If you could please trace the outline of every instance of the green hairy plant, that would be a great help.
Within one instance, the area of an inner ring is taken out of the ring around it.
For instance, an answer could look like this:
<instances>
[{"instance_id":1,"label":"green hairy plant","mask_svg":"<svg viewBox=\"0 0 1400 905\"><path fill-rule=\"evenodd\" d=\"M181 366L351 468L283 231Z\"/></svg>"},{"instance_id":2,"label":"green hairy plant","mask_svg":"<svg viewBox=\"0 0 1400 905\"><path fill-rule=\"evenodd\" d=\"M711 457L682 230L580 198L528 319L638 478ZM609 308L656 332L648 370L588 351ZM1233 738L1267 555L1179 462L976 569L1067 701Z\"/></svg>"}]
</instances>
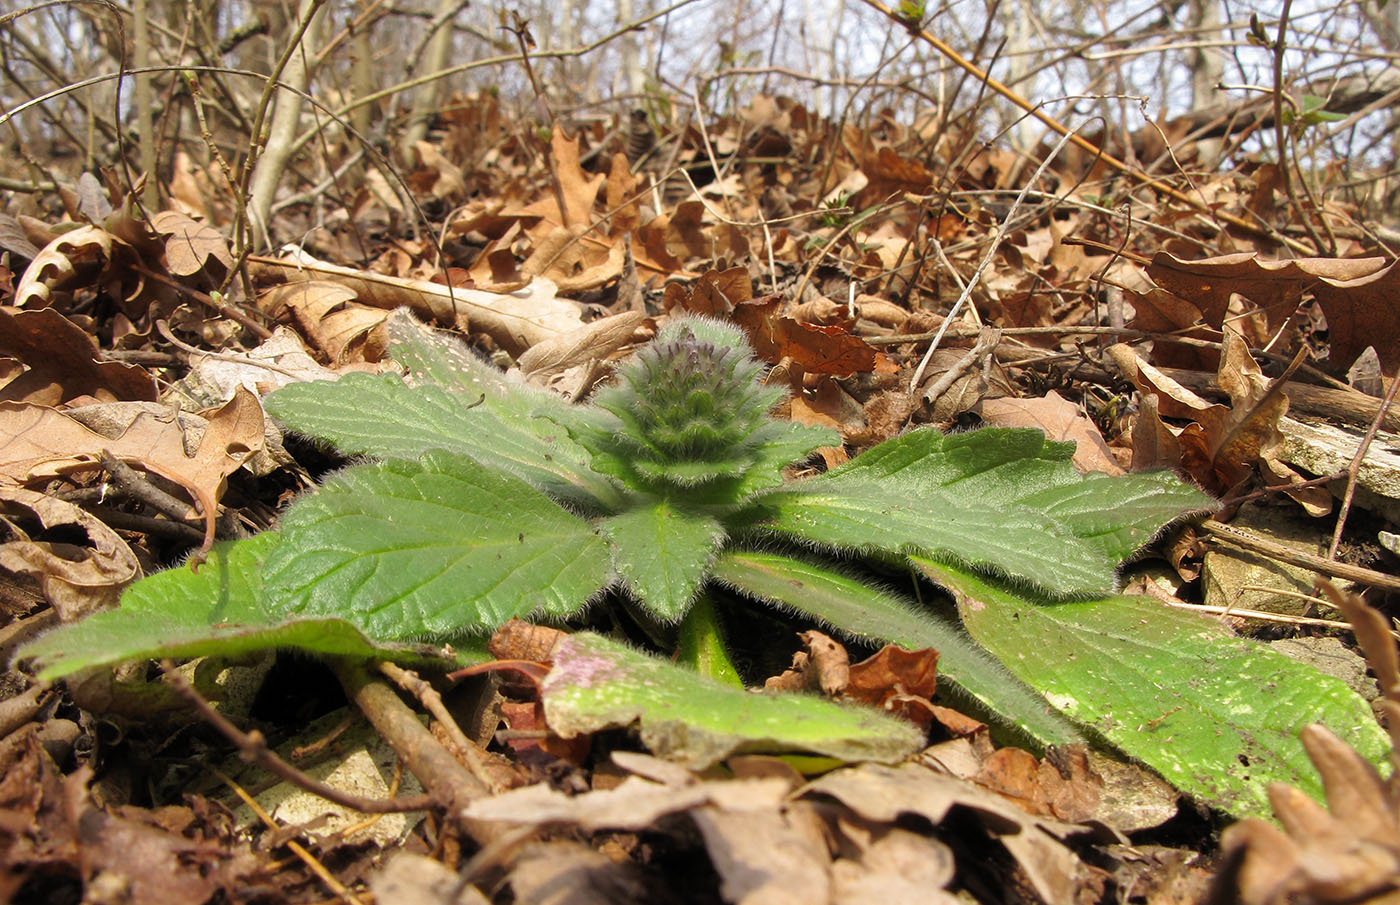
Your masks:
<instances>
[{"instance_id":1,"label":"green hairy plant","mask_svg":"<svg viewBox=\"0 0 1400 905\"><path fill-rule=\"evenodd\" d=\"M724 635L741 632L736 601L802 615L849 638L938 650L943 689L1023 742L1038 747L1084 741L1119 746L1187 791L1236 814L1263 812L1267 782L1315 783L1296 731L1319 719L1356 739L1364 755L1381 757L1386 745L1365 704L1344 686L1193 615L1115 593L1117 568L1171 521L1216 504L1168 472L1083 476L1071 464L1073 444L1050 442L1036 429L988 429L948 436L924 427L894 438L813 479L785 480L783 468L841 440L833 431L775 420L769 414L785 393L770 385L739 329L698 317L671 320L588 405L575 405L499 373L464 346L397 313L389 322L392 356L404 373L292 385L267 397L267 409L287 427L373 461L346 468L288 507L277 530L218 546L197 573L179 568L146 578L129 588L118 609L60 629L25 648L47 678L140 657L224 654L286 646L317 654L450 664L472 659L472 643L513 617L564 619L599 601L618 602L685 663L718 681L676 692L662 678L678 668L598 641L581 640L566 676L588 676L564 703L566 681L558 680L550 724L589 727L640 719L643 737L674 739L712 718L707 701L733 703L710 757L756 741L745 727L764 722L760 739L837 756L898 758L919 742L891 719L823 710L834 721L796 735L797 711L762 711L765 698L736 691Z\"/></svg>"}]
</instances>

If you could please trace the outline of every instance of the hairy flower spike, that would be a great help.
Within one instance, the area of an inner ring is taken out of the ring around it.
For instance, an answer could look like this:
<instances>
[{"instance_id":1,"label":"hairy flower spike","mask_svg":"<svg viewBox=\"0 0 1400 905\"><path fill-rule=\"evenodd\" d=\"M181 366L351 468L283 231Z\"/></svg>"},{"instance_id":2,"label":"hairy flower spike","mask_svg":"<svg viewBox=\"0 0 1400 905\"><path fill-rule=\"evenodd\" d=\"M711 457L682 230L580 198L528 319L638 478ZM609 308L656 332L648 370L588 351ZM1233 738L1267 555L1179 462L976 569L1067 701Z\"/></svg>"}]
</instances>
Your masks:
<instances>
[{"instance_id":1,"label":"hairy flower spike","mask_svg":"<svg viewBox=\"0 0 1400 905\"><path fill-rule=\"evenodd\" d=\"M729 482L736 496L781 482L780 467L835 439L831 435L772 420L768 412L785 395L782 387L764 387L760 381L764 367L753 355L741 331L724 323L696 318L673 321L618 371L616 383L597 393L591 425L579 431L576 439L591 451L595 468L615 476L633 488L662 493L713 497L712 490Z\"/></svg>"}]
</instances>

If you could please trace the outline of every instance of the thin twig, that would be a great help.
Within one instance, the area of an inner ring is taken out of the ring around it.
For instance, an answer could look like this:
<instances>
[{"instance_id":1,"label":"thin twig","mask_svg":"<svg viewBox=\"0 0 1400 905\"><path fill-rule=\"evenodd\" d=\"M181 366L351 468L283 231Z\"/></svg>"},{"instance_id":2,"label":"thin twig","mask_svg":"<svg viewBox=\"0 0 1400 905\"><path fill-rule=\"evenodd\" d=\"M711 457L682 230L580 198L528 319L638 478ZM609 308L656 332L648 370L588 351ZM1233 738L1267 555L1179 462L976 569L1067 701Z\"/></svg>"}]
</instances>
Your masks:
<instances>
[{"instance_id":1,"label":"thin twig","mask_svg":"<svg viewBox=\"0 0 1400 905\"><path fill-rule=\"evenodd\" d=\"M1331 560L1335 558L1354 496L1361 466L1376 434L1383 423L1400 387L1400 367L1392 379L1390 388L1382 401L1375 417L1347 469L1347 484L1328 550L1327 559Z\"/></svg>"},{"instance_id":2,"label":"thin twig","mask_svg":"<svg viewBox=\"0 0 1400 905\"><path fill-rule=\"evenodd\" d=\"M365 905L364 901L356 896L333 876L326 867L307 849L293 838L284 843L326 886L337 898L341 898L352 905ZM282 828L251 795L230 777L215 769L213 771L262 822L271 830L276 831Z\"/></svg>"},{"instance_id":3,"label":"thin twig","mask_svg":"<svg viewBox=\"0 0 1400 905\"><path fill-rule=\"evenodd\" d=\"M486 753L467 737L444 704L438 691L414 672L387 661L381 661L376 668L401 688L415 696L438 722L464 762L476 778L494 792L501 791L502 785L491 776L486 763Z\"/></svg>"},{"instance_id":4,"label":"thin twig","mask_svg":"<svg viewBox=\"0 0 1400 905\"><path fill-rule=\"evenodd\" d=\"M1244 549L1264 553L1278 560L1312 570L1316 572L1389 590L1400 590L1400 577L1350 564L1338 562L1298 551L1259 535L1213 521L1207 520L1199 526L1200 530L1222 542Z\"/></svg>"},{"instance_id":5,"label":"thin twig","mask_svg":"<svg viewBox=\"0 0 1400 905\"><path fill-rule=\"evenodd\" d=\"M179 499L154 485L143 475L119 459L109 450L103 449L99 455L99 463L107 472L113 483L121 493L190 528L186 520L192 504L188 501Z\"/></svg>"},{"instance_id":6,"label":"thin twig","mask_svg":"<svg viewBox=\"0 0 1400 905\"><path fill-rule=\"evenodd\" d=\"M1170 607L1225 617L1237 617L1277 623L1351 630L1350 624L1343 621L1275 613L1225 606L1189 603L1178 598L1163 589L1150 578L1146 578L1141 585L1145 595Z\"/></svg>"},{"instance_id":7,"label":"thin twig","mask_svg":"<svg viewBox=\"0 0 1400 905\"><path fill-rule=\"evenodd\" d=\"M391 813L426 810L439 802L434 795L426 794L386 799L365 797L330 786L308 775L285 761L270 748L260 731L244 733L200 695L176 669L171 660L162 660L160 668L177 693L191 704L208 723L237 746L242 758L305 790L341 806L366 813Z\"/></svg>"}]
</instances>

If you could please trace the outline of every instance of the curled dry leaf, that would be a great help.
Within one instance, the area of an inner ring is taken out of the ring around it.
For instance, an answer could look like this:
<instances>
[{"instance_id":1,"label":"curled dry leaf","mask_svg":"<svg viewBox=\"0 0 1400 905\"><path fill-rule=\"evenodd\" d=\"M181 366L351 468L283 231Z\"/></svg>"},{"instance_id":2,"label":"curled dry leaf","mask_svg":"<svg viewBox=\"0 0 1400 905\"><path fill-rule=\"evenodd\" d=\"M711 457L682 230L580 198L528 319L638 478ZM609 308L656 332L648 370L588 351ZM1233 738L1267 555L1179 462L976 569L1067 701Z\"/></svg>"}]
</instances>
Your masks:
<instances>
[{"instance_id":1,"label":"curled dry leaf","mask_svg":"<svg viewBox=\"0 0 1400 905\"><path fill-rule=\"evenodd\" d=\"M258 300L258 307L279 321L291 320L314 346L324 352L334 367L353 359L365 360L366 341L370 334L386 320L390 313L386 310L357 303L355 290L340 283L328 280L309 280L278 285L261 294Z\"/></svg>"},{"instance_id":2,"label":"curled dry leaf","mask_svg":"<svg viewBox=\"0 0 1400 905\"><path fill-rule=\"evenodd\" d=\"M462 288L454 288L424 280L387 276L327 263L295 248L288 248L283 259L254 258L249 262L255 277L272 282L289 282L322 279L345 285L363 305L389 310L407 306L418 316L466 332L474 329L488 334L506 350L518 355L538 342L583 326L578 305L556 297L557 286L549 280L538 278L519 291L501 294Z\"/></svg>"},{"instance_id":3,"label":"curled dry leaf","mask_svg":"<svg viewBox=\"0 0 1400 905\"><path fill-rule=\"evenodd\" d=\"M1161 252L1155 256L1148 272L1160 285L1199 305L1208 324L1221 327L1230 295L1237 293L1247 297L1265 311L1271 328L1292 313L1305 290L1310 291L1327 317L1329 350L1327 366L1336 373L1343 373L1367 346L1373 346L1379 354L1384 372L1392 374L1400 359L1400 309L1393 301L1400 286L1400 269L1383 258L1312 258L1266 261L1252 253L1232 254L1189 262Z\"/></svg>"},{"instance_id":4,"label":"curled dry leaf","mask_svg":"<svg viewBox=\"0 0 1400 905\"><path fill-rule=\"evenodd\" d=\"M1257 464L1272 483L1301 481L1301 477L1278 458L1283 438L1279 426L1288 409L1289 397L1264 376L1238 332L1227 328L1218 374L1219 386L1230 396L1231 406L1210 403L1142 359L1131 347L1121 344L1109 347L1108 354L1144 397L1155 401L1141 409L1133 434L1135 458L1140 451L1145 459L1158 460L1172 448L1171 435L1180 451L1180 463L1154 461L1141 464L1176 464L1209 490L1226 493L1248 477ZM1320 516L1331 510L1331 495L1325 488L1306 488L1289 492L1311 515ZM1193 421L1180 431L1169 428L1161 420L1162 416Z\"/></svg>"},{"instance_id":5,"label":"curled dry leaf","mask_svg":"<svg viewBox=\"0 0 1400 905\"><path fill-rule=\"evenodd\" d=\"M991 836L999 840L1013 857L1029 885L1044 903L1096 901L1103 890L1106 875L1081 861L1059 838L1083 829L1048 818L1032 817L994 794L969 783L908 762L897 767L872 764L831 772L802 789L803 797L828 796L837 800L865 820L881 824L891 824L904 814L918 815L938 827L955 807L969 810Z\"/></svg>"},{"instance_id":6,"label":"curled dry leaf","mask_svg":"<svg viewBox=\"0 0 1400 905\"><path fill-rule=\"evenodd\" d=\"M264 416L256 396L240 386L230 401L218 409L204 414L208 424L195 449L186 449L186 430L179 413L172 409L165 417L141 411L119 436L106 437L51 407L0 402L0 437L9 438L0 442L0 483L20 485L94 468L104 450L126 463L138 465L184 487L191 493L205 522L205 550L212 545L218 500L226 479L264 446Z\"/></svg>"},{"instance_id":7,"label":"curled dry leaf","mask_svg":"<svg viewBox=\"0 0 1400 905\"><path fill-rule=\"evenodd\" d=\"M121 244L119 240L106 230L93 226L84 226L61 235L49 242L29 264L15 289L14 306L21 308L41 308L50 305L53 290L64 288L74 281L80 270L104 266L111 258L114 244Z\"/></svg>"},{"instance_id":8,"label":"curled dry leaf","mask_svg":"<svg viewBox=\"0 0 1400 905\"><path fill-rule=\"evenodd\" d=\"M799 691L820 689L823 694L833 696L843 693L849 684L850 676L849 658L845 647L824 633L812 630L799 633L805 649L794 653L792 666L779 676L769 678L764 684L765 691Z\"/></svg>"},{"instance_id":9,"label":"curled dry leaf","mask_svg":"<svg viewBox=\"0 0 1400 905\"><path fill-rule=\"evenodd\" d=\"M585 326L537 344L518 358L517 365L528 378L545 379L575 366L596 364L629 343L646 318L644 312L624 312L592 322Z\"/></svg>"},{"instance_id":10,"label":"curled dry leaf","mask_svg":"<svg viewBox=\"0 0 1400 905\"><path fill-rule=\"evenodd\" d=\"M157 390L154 382L143 368L115 361L102 361L98 348L92 337L52 307L20 312L0 307L0 355L16 359L25 369L0 388L0 399L44 405L56 405L85 396L101 401L120 400L156 400Z\"/></svg>"},{"instance_id":11,"label":"curled dry leaf","mask_svg":"<svg viewBox=\"0 0 1400 905\"><path fill-rule=\"evenodd\" d=\"M186 278L202 274L207 285L218 286L234 267L234 261L226 239L216 229L183 213L167 210L154 215L151 226L165 239L166 265L172 275Z\"/></svg>"},{"instance_id":12,"label":"curled dry leaf","mask_svg":"<svg viewBox=\"0 0 1400 905\"><path fill-rule=\"evenodd\" d=\"M1291 786L1276 784L1269 789L1270 803L1282 829L1258 817L1232 825L1221 838L1228 864L1217 880L1218 892L1236 897L1242 905L1281 905L1298 902L1331 903L1394 902L1400 895L1400 770L1385 780L1356 750L1321 725L1313 723L1300 733L1305 751L1323 779L1327 808ZM1351 621L1384 690L1383 710L1386 716L1393 745L1400 741L1400 657L1381 615L1364 603L1359 596L1338 590L1328 582L1318 584ZM1392 750L1392 763L1400 762Z\"/></svg>"},{"instance_id":13,"label":"curled dry leaf","mask_svg":"<svg viewBox=\"0 0 1400 905\"><path fill-rule=\"evenodd\" d=\"M514 617L497 629L488 642L488 650L497 660L522 660L544 663L552 660L557 645L567 637L567 633L555 628L533 624Z\"/></svg>"},{"instance_id":14,"label":"curled dry leaf","mask_svg":"<svg viewBox=\"0 0 1400 905\"><path fill-rule=\"evenodd\" d=\"M94 516L69 502L22 488L0 486L0 510L10 534L0 546L0 569L36 578L45 597L63 622L74 622L94 612L115 606L122 590L139 576L140 568L133 551L116 532ZM88 538L86 546L69 542L32 540L21 528L29 520L36 521L45 534L70 526Z\"/></svg>"}]
</instances>

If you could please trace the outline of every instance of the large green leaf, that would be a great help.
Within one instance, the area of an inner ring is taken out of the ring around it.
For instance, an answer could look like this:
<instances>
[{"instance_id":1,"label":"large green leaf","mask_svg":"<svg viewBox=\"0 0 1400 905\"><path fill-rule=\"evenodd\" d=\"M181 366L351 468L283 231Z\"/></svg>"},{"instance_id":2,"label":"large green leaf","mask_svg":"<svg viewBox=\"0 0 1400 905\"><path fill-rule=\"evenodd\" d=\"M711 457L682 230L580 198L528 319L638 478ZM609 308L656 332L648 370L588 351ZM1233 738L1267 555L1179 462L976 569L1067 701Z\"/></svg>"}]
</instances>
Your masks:
<instances>
[{"instance_id":1,"label":"large green leaf","mask_svg":"<svg viewBox=\"0 0 1400 905\"><path fill-rule=\"evenodd\" d=\"M557 616L573 613L612 578L607 545L584 520L567 511L520 478L486 469L467 456L437 451L415 462L395 460L352 468L328 480L318 493L302 498L283 516L283 543L271 552L264 567L269 594L302 617L338 616L354 622L378 639L402 639L493 629L513 617L539 612Z\"/></svg>"},{"instance_id":2,"label":"large green leaf","mask_svg":"<svg viewBox=\"0 0 1400 905\"><path fill-rule=\"evenodd\" d=\"M736 752L810 752L846 760L898 761L919 749L925 738L913 725L867 708L845 707L813 696L756 694L721 683L591 633L579 633L564 638L553 651L553 666L541 686L541 698L549 728L567 737L640 722L641 741L656 753L700 770Z\"/></svg>"},{"instance_id":3,"label":"large green leaf","mask_svg":"<svg viewBox=\"0 0 1400 905\"><path fill-rule=\"evenodd\" d=\"M1117 476L1098 473L1083 476L1080 481L1055 485L1039 492L1020 497L1016 504L1042 513L1068 526L1077 537L1098 547L1106 558L1119 563L1151 540L1164 526L1188 513L1201 513L1219 508L1216 501L1166 470Z\"/></svg>"},{"instance_id":4,"label":"large green leaf","mask_svg":"<svg viewBox=\"0 0 1400 905\"><path fill-rule=\"evenodd\" d=\"M292 384L264 398L265 408L289 428L330 443L346 454L413 459L433 448L469 453L485 465L511 471L555 495L592 505L610 506L616 502L616 486L588 467L588 454L568 437L563 427L578 411L558 396L505 375L458 340L425 327L404 313L389 318L390 355L407 369L405 378L351 373L334 382Z\"/></svg>"},{"instance_id":5,"label":"large green leaf","mask_svg":"<svg viewBox=\"0 0 1400 905\"><path fill-rule=\"evenodd\" d=\"M617 496L614 486L586 466L586 455L554 422L533 418L530 400L501 395L492 409L436 386L408 387L398 376L351 373L332 383L322 382L288 385L265 398L266 410L289 428L327 442L346 454L413 459L433 448L470 454L486 467L511 471L552 494L594 505L605 504ZM514 414L498 414L497 409L507 408L518 403Z\"/></svg>"},{"instance_id":6,"label":"large green leaf","mask_svg":"<svg viewBox=\"0 0 1400 905\"><path fill-rule=\"evenodd\" d=\"M19 657L33 657L41 667L40 678L53 680L81 669L146 658L217 655L228 656L270 648L293 648L310 653L417 661L447 657L444 652L420 645L376 643L343 618L288 619L288 614L278 612L263 593L259 569L268 552L279 542L278 532L267 532L249 539L215 545L197 573L181 566L136 582L122 597L120 608L96 614L81 622L61 627L21 649Z\"/></svg>"},{"instance_id":7,"label":"large green leaf","mask_svg":"<svg viewBox=\"0 0 1400 905\"><path fill-rule=\"evenodd\" d=\"M939 651L938 673L976 701L987 720L1028 736L1038 747L1084 741L1081 733L1038 694L1009 673L958 626L900 596L823 566L779 554L754 552L727 552L718 559L711 573L716 580L765 601L817 618L841 634L913 649L932 648Z\"/></svg>"},{"instance_id":8,"label":"large green leaf","mask_svg":"<svg viewBox=\"0 0 1400 905\"><path fill-rule=\"evenodd\" d=\"M598 529L613 543L613 565L646 608L663 620L674 621L683 616L698 591L709 564L725 537L724 528L713 518L677 509L670 501L662 499L646 503L602 521Z\"/></svg>"},{"instance_id":9,"label":"large green leaf","mask_svg":"<svg viewBox=\"0 0 1400 905\"><path fill-rule=\"evenodd\" d=\"M913 553L1034 584L1055 597L1099 595L1112 591L1114 571L1123 558L1184 511L1213 507L1214 501L1166 473L1112 477L1079 475L1070 461L1074 444L1050 443L1039 430L991 428L948 437L930 429L918 430L883 443L828 474L762 498L762 527L788 537L863 553Z\"/></svg>"},{"instance_id":10,"label":"large green leaf","mask_svg":"<svg viewBox=\"0 0 1400 905\"><path fill-rule=\"evenodd\" d=\"M935 581L953 591L969 634L1070 717L1092 728L1127 754L1154 768L1180 789L1236 816L1268 814L1267 785L1275 780L1299 787L1321 799L1321 786L1298 738L1299 731L1310 722L1322 722L1378 765L1384 762L1389 743L1366 703L1340 681L1231 633L1211 620L1138 597L1117 597L1073 603L1054 603L1009 592L968 572L926 561L920 564Z\"/></svg>"}]
</instances>

